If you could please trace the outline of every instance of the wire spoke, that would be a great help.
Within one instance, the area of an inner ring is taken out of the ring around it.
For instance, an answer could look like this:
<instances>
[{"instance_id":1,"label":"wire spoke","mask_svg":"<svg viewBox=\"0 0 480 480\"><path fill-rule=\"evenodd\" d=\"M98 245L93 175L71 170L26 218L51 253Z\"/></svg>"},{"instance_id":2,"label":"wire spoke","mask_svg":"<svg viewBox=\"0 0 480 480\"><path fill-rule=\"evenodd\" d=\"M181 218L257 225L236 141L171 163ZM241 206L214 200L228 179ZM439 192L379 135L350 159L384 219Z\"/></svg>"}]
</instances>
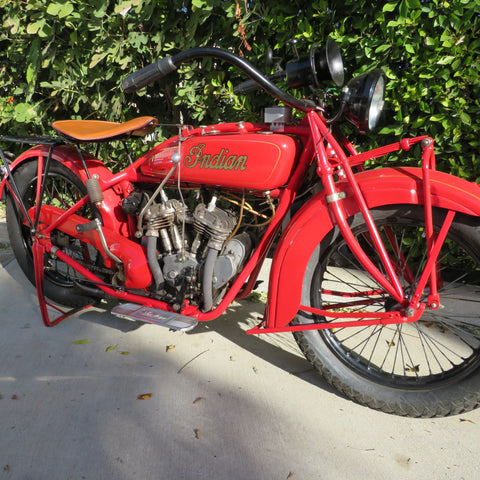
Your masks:
<instances>
[{"instance_id":1,"label":"wire spoke","mask_svg":"<svg viewBox=\"0 0 480 480\"><path fill-rule=\"evenodd\" d=\"M391 326L379 325L360 327L344 327L320 333L336 354L345 362L364 372L367 376L388 383L421 385L425 382L438 381L448 378L474 362L480 363L480 310L476 307L480 302L480 271L477 260L469 253L468 238L465 245L448 236L437 259L438 290L441 300L441 310L425 310L421 321ZM315 296L321 304L317 307L332 305L332 311L354 313L394 312L402 308L372 277L358 261L343 239L338 239L324 257ZM427 263L427 251L423 220L397 217L392 224L386 219L378 226L380 234L399 279L408 292L413 293ZM368 229L363 224L354 233L366 253L381 272L385 274L383 266L373 246ZM334 324L342 318L324 319ZM430 295L427 287L421 297Z\"/></svg>"}]
</instances>

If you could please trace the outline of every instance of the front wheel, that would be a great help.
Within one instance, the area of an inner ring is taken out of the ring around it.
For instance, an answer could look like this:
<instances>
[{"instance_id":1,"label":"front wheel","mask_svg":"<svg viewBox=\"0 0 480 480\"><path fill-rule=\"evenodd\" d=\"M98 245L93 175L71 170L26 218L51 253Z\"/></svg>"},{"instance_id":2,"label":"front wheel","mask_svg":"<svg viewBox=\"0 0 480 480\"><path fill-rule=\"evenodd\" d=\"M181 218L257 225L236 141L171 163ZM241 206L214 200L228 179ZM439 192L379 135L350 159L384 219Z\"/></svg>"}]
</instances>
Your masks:
<instances>
[{"instance_id":1,"label":"front wheel","mask_svg":"<svg viewBox=\"0 0 480 480\"><path fill-rule=\"evenodd\" d=\"M426 309L421 319L413 323L341 328L296 332L294 336L301 349L315 368L331 384L356 402L388 413L416 417L430 417L456 414L476 408L480 403L480 259L480 221L457 213L437 261L437 268L439 280L440 307L435 310ZM396 310L401 307L368 273L357 260L342 237L333 235L321 243L318 260L310 262L303 291L303 302L319 309L333 309L338 312L383 312ZM426 262L426 249L423 208L418 206L398 206L371 210L373 217L406 294L412 295ZM351 220L352 231L363 248L379 269L383 271L378 255L372 247L370 235L361 215L356 215ZM301 313L293 323L330 322L334 324L337 319ZM437 209L434 213L434 228L438 233L446 213Z\"/></svg>"}]
</instances>

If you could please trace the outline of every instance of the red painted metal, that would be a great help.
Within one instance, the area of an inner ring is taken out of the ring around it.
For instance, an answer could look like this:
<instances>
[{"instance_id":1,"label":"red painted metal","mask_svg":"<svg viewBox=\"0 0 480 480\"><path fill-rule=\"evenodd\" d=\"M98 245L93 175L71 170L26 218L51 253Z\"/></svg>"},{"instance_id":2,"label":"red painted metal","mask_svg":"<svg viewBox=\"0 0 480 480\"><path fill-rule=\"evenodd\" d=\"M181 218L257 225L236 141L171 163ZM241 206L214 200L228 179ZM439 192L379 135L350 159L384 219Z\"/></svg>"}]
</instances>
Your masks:
<instances>
[{"instance_id":1,"label":"red painted metal","mask_svg":"<svg viewBox=\"0 0 480 480\"><path fill-rule=\"evenodd\" d=\"M309 261L315 249L326 235L334 226L325 197L326 193L322 191L310 200L294 217L283 234L277 246L272 263L264 326L268 329L286 326L295 316L300 307L304 276ZM422 170L418 168L402 167L371 170L358 173L355 176L369 209L383 205L412 204L422 204L423 196L423 185ZM478 185L438 171L430 171L430 182L432 206L465 213L471 215L480 216L480 189ZM343 203L347 215L351 216L360 212L348 182L344 181L337 183L338 190L347 193Z\"/></svg>"},{"instance_id":2,"label":"red painted metal","mask_svg":"<svg viewBox=\"0 0 480 480\"><path fill-rule=\"evenodd\" d=\"M363 327L377 325L391 325L401 323L412 323L420 319L425 308L425 304L421 304L416 310L414 316L410 317L403 316L399 314L391 315L382 315L381 313L373 314L369 314L370 317L374 316L377 318L369 319L364 317L359 314L338 314L338 318L351 318L354 320L346 321L341 321L317 323L298 324L285 326L274 327L270 327L266 324L265 320L255 327L246 332L247 334L276 333L291 332L309 330L322 330L335 328L336 329L354 327ZM308 311L320 315L334 316L330 312L305 306L301 306L301 310Z\"/></svg>"},{"instance_id":3,"label":"red painted metal","mask_svg":"<svg viewBox=\"0 0 480 480\"><path fill-rule=\"evenodd\" d=\"M327 127L316 113L310 111L307 115L316 149L318 172L324 186L329 207L340 230L348 245L356 257L377 282L399 302L403 301L403 290L397 277L395 271L369 212L366 202L353 173L344 152L337 144ZM342 202L337 201L340 193L334 182L333 171L327 159L324 145L320 138L324 138L335 151L340 159L340 164L346 179L350 186L355 199L364 218L382 263L386 270L389 278L387 279L372 262L360 246L353 234L346 220L346 213ZM328 199L333 196L333 200Z\"/></svg>"},{"instance_id":4,"label":"red painted metal","mask_svg":"<svg viewBox=\"0 0 480 480\"><path fill-rule=\"evenodd\" d=\"M127 219L121 208L118 208L119 203L123 197L127 195L128 189L131 183L124 179L116 180L114 174L99 160L84 152L85 159L90 176L97 175L104 194L104 201L97 207L102 214L102 219L105 226L114 230L125 236L129 235ZM84 182L88 178L83 166L77 149L71 145L61 145L54 148L52 154L52 159L61 163L71 170L72 172ZM49 146L41 145L32 148L22 153L12 164L10 168L12 174L18 166L24 163L34 161L39 161L39 166L48 157L49 151ZM6 180L2 179L2 186Z\"/></svg>"},{"instance_id":5,"label":"red painted metal","mask_svg":"<svg viewBox=\"0 0 480 480\"><path fill-rule=\"evenodd\" d=\"M46 252L46 248L38 241L38 238L34 238L32 249L34 264L35 281L38 301L41 314L44 325L48 327L52 327L54 326L78 312L94 305L92 304L88 305L65 312L56 306L48 302L47 301L44 294L44 256ZM60 315L51 321L47 307L49 307L60 313Z\"/></svg>"},{"instance_id":6,"label":"red painted metal","mask_svg":"<svg viewBox=\"0 0 480 480\"><path fill-rule=\"evenodd\" d=\"M144 175L162 178L166 176L173 166L172 156L180 151L181 161L177 170L172 177L172 181L177 179L180 169L182 182L236 189L261 190L271 190L285 185L294 171L297 150L296 141L290 136L267 133L211 133L200 136L193 136L181 142L181 146L167 142L158 146L143 156L143 163L140 169Z\"/></svg>"},{"instance_id":7,"label":"red painted metal","mask_svg":"<svg viewBox=\"0 0 480 480\"><path fill-rule=\"evenodd\" d=\"M147 288L152 282L152 278L150 270L148 266L145 249L140 245L122 236L118 233L107 228L102 228L107 243L111 252L122 260L125 276L125 284L126 288L139 289ZM64 210L53 206L45 205L41 208L40 216L39 233L51 232L50 225L55 225L57 229L73 237L92 245L102 254L104 262L107 267L113 267L114 262L104 251L98 233L94 230L89 230L79 234L76 229L77 225L88 223L88 220L73 213L65 218L63 215ZM35 207L29 211L30 216L34 213ZM63 218L63 221L57 222L58 218Z\"/></svg>"},{"instance_id":8,"label":"red painted metal","mask_svg":"<svg viewBox=\"0 0 480 480\"><path fill-rule=\"evenodd\" d=\"M429 298L428 299L430 305L433 302L438 302L439 296L436 287L437 274L435 266L439 253L455 215L455 211L449 210L439 233L433 241L433 238L427 256L428 260L411 300L410 305L414 309L420 300L420 299L428 280L430 283L430 288L435 290L430 290ZM438 309L438 304L434 307Z\"/></svg>"}]
</instances>

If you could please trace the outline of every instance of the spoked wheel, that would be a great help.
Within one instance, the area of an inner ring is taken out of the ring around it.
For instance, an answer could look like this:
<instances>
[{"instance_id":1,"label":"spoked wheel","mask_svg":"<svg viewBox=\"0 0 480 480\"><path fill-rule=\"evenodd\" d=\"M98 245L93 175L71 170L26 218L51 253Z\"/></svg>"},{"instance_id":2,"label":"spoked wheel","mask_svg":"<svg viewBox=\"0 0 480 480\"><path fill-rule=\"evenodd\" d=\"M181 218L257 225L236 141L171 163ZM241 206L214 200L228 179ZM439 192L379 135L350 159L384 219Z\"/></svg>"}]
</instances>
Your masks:
<instances>
[{"instance_id":1,"label":"spoked wheel","mask_svg":"<svg viewBox=\"0 0 480 480\"><path fill-rule=\"evenodd\" d=\"M314 366L330 383L357 402L386 412L409 416L443 416L473 409L480 404L480 228L474 219L457 214L440 253L437 264L439 281L440 307L435 310L426 309L419 322L296 332L295 337L301 349ZM314 307L339 312L379 312L396 311L401 307L370 275L360 264L342 238L338 236L333 241L321 243L319 261L311 263L307 272L303 301ZM374 219L406 294L412 295L426 262L423 207L400 206L373 210ZM379 269L383 271L379 257L373 248L369 232L361 216L354 216L351 225L356 238ZM295 323L322 322L339 322L334 317L321 317L304 313L295 318ZM444 212L436 211L434 216L435 230L439 231L445 216ZM422 301L426 301L428 293L426 288Z\"/></svg>"},{"instance_id":2,"label":"spoked wheel","mask_svg":"<svg viewBox=\"0 0 480 480\"><path fill-rule=\"evenodd\" d=\"M92 298L85 295L83 291L78 288L78 282L84 278L66 264L45 254L45 295L59 304L75 307L79 307L92 303ZM57 162L52 162L46 183L43 203L67 210L86 195L86 189L81 180L65 167ZM32 250L32 239L28 225L24 225L22 212L12 198L8 195L6 211L8 232L13 251L20 266L31 282L35 285L35 279ZM102 258L98 251L93 247L59 231L53 231L51 237L53 243L74 259L96 273L102 270ZM27 209L35 205L37 182L37 162L32 162L19 166L13 174L21 197ZM88 204L78 214L90 219L94 213L92 205Z\"/></svg>"}]
</instances>

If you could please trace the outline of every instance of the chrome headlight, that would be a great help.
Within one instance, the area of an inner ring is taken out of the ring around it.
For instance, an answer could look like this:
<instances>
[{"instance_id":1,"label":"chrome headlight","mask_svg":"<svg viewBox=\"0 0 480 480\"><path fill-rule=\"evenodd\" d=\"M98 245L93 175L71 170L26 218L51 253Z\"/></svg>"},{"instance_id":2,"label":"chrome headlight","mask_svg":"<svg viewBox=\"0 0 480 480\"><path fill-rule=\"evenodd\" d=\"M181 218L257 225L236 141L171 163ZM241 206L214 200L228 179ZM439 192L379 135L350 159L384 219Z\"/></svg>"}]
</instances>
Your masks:
<instances>
[{"instance_id":1,"label":"chrome headlight","mask_svg":"<svg viewBox=\"0 0 480 480\"><path fill-rule=\"evenodd\" d=\"M346 106L345 107L345 116L352 124L356 126L361 133L366 133L372 130L378 125L381 113L384 105L385 82L381 68L362 74L352 79L344 89Z\"/></svg>"}]
</instances>

